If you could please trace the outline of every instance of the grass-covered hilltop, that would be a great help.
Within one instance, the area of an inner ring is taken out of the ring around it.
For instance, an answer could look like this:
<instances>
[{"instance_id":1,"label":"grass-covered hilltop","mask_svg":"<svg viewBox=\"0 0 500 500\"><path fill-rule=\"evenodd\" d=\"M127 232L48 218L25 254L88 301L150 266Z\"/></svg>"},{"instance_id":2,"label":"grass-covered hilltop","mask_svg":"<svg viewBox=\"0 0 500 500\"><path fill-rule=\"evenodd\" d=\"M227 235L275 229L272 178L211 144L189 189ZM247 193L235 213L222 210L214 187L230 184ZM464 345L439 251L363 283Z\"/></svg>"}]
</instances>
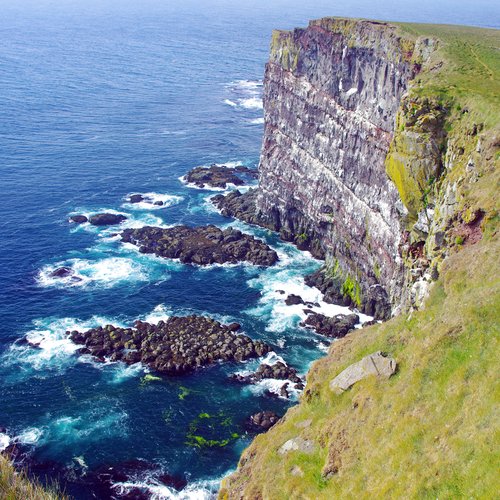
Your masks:
<instances>
[{"instance_id":1,"label":"grass-covered hilltop","mask_svg":"<svg viewBox=\"0 0 500 500\"><path fill-rule=\"evenodd\" d=\"M384 162L386 173L394 184L405 207L401 222L407 246L400 252L406 275L399 295L408 295L417 281L421 266L431 275L419 300L407 300L393 319L352 332L332 344L327 356L312 365L301 401L266 433L258 436L242 456L237 471L223 481L219 498L272 499L305 498L311 499L352 498L497 498L500 490L499 385L500 274L498 233L500 117L500 31L458 26L374 23L334 18L311 22L308 30L322 28L318 37L344 37L346 47L360 47L365 58L371 42L377 51L382 37L390 40L386 47L400 47L400 52L386 54L393 61L408 59L419 68L400 101L390 146ZM344 369L379 350L397 362L397 371L390 377L366 376L342 392L330 384ZM301 50L311 50L297 45L302 33L276 32L270 50L289 74L300 74ZM427 227L422 230L422 216L427 216Z\"/></svg>"}]
</instances>

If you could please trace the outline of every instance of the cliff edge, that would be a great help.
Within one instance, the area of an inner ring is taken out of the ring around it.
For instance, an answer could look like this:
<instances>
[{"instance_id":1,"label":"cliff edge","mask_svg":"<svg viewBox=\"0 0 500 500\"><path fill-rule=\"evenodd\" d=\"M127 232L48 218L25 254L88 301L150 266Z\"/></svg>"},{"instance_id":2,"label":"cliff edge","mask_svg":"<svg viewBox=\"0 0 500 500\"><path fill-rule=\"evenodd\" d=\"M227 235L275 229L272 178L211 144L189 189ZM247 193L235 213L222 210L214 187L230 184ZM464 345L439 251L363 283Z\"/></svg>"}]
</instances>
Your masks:
<instances>
[{"instance_id":1,"label":"cliff edge","mask_svg":"<svg viewBox=\"0 0 500 500\"><path fill-rule=\"evenodd\" d=\"M498 206L500 126L500 31L454 26L394 24L361 20L328 18L310 22L308 28L274 32L264 85L265 130L260 165L260 186L254 197L260 222L279 231L282 237L326 260L318 286L381 318L397 316L386 323L358 330L333 343L327 356L313 365L301 402L267 433L257 437L241 458L238 470L223 482L221 498L312 498L377 497L490 498L500 487L495 465L499 460L496 428L499 386L495 371L499 351ZM374 359L375 353L397 364L396 373L389 378L358 372L366 360ZM340 375L344 383L353 363L357 382L339 391L333 380Z\"/></svg>"}]
</instances>

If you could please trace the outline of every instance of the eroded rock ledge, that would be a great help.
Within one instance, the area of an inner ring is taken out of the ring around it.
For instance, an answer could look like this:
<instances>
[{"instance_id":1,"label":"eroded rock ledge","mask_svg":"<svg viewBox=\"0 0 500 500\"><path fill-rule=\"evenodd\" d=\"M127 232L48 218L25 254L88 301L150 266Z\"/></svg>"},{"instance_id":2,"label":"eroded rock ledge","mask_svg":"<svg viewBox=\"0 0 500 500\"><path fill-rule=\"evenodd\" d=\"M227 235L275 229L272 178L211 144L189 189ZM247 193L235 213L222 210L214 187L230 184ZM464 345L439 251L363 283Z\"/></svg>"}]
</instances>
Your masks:
<instances>
[{"instance_id":1,"label":"eroded rock ledge","mask_svg":"<svg viewBox=\"0 0 500 500\"><path fill-rule=\"evenodd\" d=\"M171 317L154 325L143 321L137 321L132 328L123 328L110 325L99 327L83 332L76 331L66 332L72 341L85 346L79 352L83 354L90 354L103 362L106 357L111 361L122 361L128 364L140 362L161 373L169 375L180 375L220 361L240 361L264 355L270 351L270 347L262 342L254 341L245 335L235 333L241 326L236 323L225 325L208 317L191 315L184 317Z\"/></svg>"},{"instance_id":2,"label":"eroded rock ledge","mask_svg":"<svg viewBox=\"0 0 500 500\"><path fill-rule=\"evenodd\" d=\"M181 262L202 265L247 262L257 265L269 266L278 261L278 255L265 243L251 236L233 228L222 230L212 225L198 227L177 226L169 228L163 228L148 226L137 229L125 229L121 234L122 242L131 243L139 247L140 253L151 253L164 258L178 258Z\"/></svg>"},{"instance_id":3,"label":"eroded rock ledge","mask_svg":"<svg viewBox=\"0 0 500 500\"><path fill-rule=\"evenodd\" d=\"M228 184L232 184L236 186L242 186L248 181L257 178L257 170L241 165L234 167L230 167L223 165L214 165L207 167L200 166L193 169L188 172L183 180L200 188L210 187L215 188L226 188Z\"/></svg>"}]
</instances>

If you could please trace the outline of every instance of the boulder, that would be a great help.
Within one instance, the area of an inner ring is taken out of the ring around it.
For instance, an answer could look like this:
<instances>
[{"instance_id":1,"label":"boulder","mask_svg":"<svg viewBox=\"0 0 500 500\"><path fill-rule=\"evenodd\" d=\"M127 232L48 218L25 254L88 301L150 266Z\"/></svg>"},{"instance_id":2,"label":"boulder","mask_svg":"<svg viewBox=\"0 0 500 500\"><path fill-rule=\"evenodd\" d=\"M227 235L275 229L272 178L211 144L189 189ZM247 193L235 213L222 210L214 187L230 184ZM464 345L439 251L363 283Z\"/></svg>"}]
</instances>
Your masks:
<instances>
[{"instance_id":1,"label":"boulder","mask_svg":"<svg viewBox=\"0 0 500 500\"><path fill-rule=\"evenodd\" d=\"M253 430L266 431L279 421L280 417L272 411L261 411L251 416L249 419L250 428Z\"/></svg>"},{"instance_id":2,"label":"boulder","mask_svg":"<svg viewBox=\"0 0 500 500\"><path fill-rule=\"evenodd\" d=\"M130 195L128 199L129 203L139 203L144 201L146 199L140 194L132 194L134 195Z\"/></svg>"},{"instance_id":3,"label":"boulder","mask_svg":"<svg viewBox=\"0 0 500 500\"><path fill-rule=\"evenodd\" d=\"M328 317L322 314L313 312L308 309L309 314L305 320L300 324L302 326L314 329L319 334L334 338L340 338L344 336L356 326L359 323L360 319L358 315L353 313L353 314L346 315L340 314L333 317Z\"/></svg>"},{"instance_id":4,"label":"boulder","mask_svg":"<svg viewBox=\"0 0 500 500\"><path fill-rule=\"evenodd\" d=\"M115 225L120 223L127 219L127 217L121 214L101 213L91 216L89 220L90 224L97 226Z\"/></svg>"},{"instance_id":5,"label":"boulder","mask_svg":"<svg viewBox=\"0 0 500 500\"><path fill-rule=\"evenodd\" d=\"M80 224L88 222L88 218L86 216L82 215L74 215L69 217L69 222Z\"/></svg>"},{"instance_id":6,"label":"boulder","mask_svg":"<svg viewBox=\"0 0 500 500\"><path fill-rule=\"evenodd\" d=\"M294 294L289 294L285 301L285 302L287 306L295 305L304 304L304 300L299 296Z\"/></svg>"},{"instance_id":7,"label":"boulder","mask_svg":"<svg viewBox=\"0 0 500 500\"><path fill-rule=\"evenodd\" d=\"M365 357L345 369L330 382L330 389L337 393L342 393L348 389L357 382L369 376L374 375L380 378L387 379L396 372L397 364L395 360L380 352L376 352Z\"/></svg>"},{"instance_id":8,"label":"boulder","mask_svg":"<svg viewBox=\"0 0 500 500\"><path fill-rule=\"evenodd\" d=\"M287 441L279 448L278 452L280 455L284 455L290 452L294 451L298 451L305 454L311 454L315 451L316 447L313 441L298 436Z\"/></svg>"},{"instance_id":9,"label":"boulder","mask_svg":"<svg viewBox=\"0 0 500 500\"><path fill-rule=\"evenodd\" d=\"M231 379L237 382L241 383L254 384L262 380L266 379L289 380L294 383L296 388L300 390L304 387L302 379L298 375L296 369L278 361L277 363L270 365L263 363L261 364L256 372L249 375L243 375L235 374L231 375Z\"/></svg>"}]
</instances>

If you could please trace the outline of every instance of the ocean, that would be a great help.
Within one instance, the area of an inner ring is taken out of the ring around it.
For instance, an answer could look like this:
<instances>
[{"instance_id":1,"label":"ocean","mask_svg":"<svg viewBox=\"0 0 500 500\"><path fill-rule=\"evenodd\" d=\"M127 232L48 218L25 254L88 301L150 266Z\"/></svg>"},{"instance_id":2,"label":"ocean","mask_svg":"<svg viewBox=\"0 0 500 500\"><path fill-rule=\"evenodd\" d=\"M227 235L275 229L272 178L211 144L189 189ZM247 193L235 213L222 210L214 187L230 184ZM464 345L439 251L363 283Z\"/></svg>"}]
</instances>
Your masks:
<instances>
[{"instance_id":1,"label":"ocean","mask_svg":"<svg viewBox=\"0 0 500 500\"><path fill-rule=\"evenodd\" d=\"M0 448L11 439L30 457L34 473L44 480L58 479L67 492L78 499L104 498L90 478L104 467L125 463L136 469L131 480L114 482L114 495L130 492L134 485L154 498L211 498L221 478L236 467L239 456L252 438L245 425L250 414L269 409L281 415L296 401L297 393L286 399L268 396L280 386L273 380L247 387L230 382L231 373L255 370L261 360L216 365L185 376L149 380L145 366L98 362L79 354L64 332L107 324L130 325L137 319L156 322L171 315L203 314L227 323L238 321L246 334L273 346L267 361L283 360L303 374L328 347L328 340L300 327L303 306L285 306L280 290L299 294L311 302L322 301L319 292L304 286L303 277L322 264L271 233L221 216L208 201L215 191L188 187L181 179L192 167L215 164L257 166L263 129L262 80L272 29L305 26L309 19L330 15L499 27L500 15L493 2L376 2L220 1L153 1L142 2L24 1L0 4L0 230L0 428ZM104 211L122 213L128 217L124 227L216 224L222 228L231 225L267 241L281 256L277 265L265 269L250 265L194 267L140 253L116 240L115 229L69 224L68 217L75 213L91 214ZM200 426L200 415L210 415L211 432L230 443L217 447L195 447L187 436ZM147 193L164 205L128 204L125 198L132 193ZM186 479L187 485L180 493L159 478L163 473ZM51 278L51 272L61 266L71 267L79 281ZM323 305L332 314L346 308Z\"/></svg>"}]
</instances>

